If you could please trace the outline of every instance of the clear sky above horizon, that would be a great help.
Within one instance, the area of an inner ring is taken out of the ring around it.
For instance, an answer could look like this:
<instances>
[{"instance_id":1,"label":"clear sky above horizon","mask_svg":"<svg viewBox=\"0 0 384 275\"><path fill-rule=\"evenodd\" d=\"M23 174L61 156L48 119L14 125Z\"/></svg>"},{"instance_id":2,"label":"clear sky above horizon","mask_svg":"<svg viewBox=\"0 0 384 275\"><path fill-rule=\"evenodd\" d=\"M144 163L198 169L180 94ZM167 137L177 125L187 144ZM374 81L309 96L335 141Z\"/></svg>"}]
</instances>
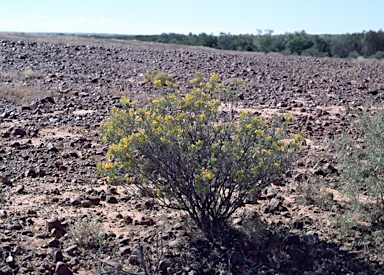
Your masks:
<instances>
[{"instance_id":1,"label":"clear sky above horizon","mask_svg":"<svg viewBox=\"0 0 384 275\"><path fill-rule=\"evenodd\" d=\"M122 34L156 34L173 32L186 34L190 32L198 34L203 32L216 35L222 32L236 34L256 34L258 30L272 29L275 34L305 30L308 34L334 34L351 33L384 29L384 0L215 0L95 0L0 0L0 32L43 32L66 33L99 33Z\"/></svg>"}]
</instances>

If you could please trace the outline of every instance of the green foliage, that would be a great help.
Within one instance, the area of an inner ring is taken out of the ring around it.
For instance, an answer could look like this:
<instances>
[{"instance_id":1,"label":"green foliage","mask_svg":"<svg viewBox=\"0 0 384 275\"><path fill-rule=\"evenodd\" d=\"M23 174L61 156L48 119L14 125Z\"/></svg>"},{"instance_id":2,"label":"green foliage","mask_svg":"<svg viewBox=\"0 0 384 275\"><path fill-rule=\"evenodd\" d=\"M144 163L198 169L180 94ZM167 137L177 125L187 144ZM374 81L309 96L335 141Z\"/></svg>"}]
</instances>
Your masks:
<instances>
[{"instance_id":1,"label":"green foliage","mask_svg":"<svg viewBox=\"0 0 384 275\"><path fill-rule=\"evenodd\" d=\"M228 50L236 50L236 48L235 41L230 33L227 33L221 32L218 38L217 45L217 46L219 49Z\"/></svg>"},{"instance_id":2,"label":"green foliage","mask_svg":"<svg viewBox=\"0 0 384 275\"><path fill-rule=\"evenodd\" d=\"M320 57L324 57L328 56L328 54L323 52L318 51L315 47L311 47L311 48L306 49L301 52L301 55L304 56Z\"/></svg>"},{"instance_id":3,"label":"green foliage","mask_svg":"<svg viewBox=\"0 0 384 275\"><path fill-rule=\"evenodd\" d=\"M351 211L367 218L371 218L370 222L375 223L383 218L384 202L384 114L383 110L378 110L374 115L365 110L359 116L356 125L356 137L347 136L342 139L341 146L341 152L344 152L340 157L342 171L341 175L345 184L345 191L351 200Z\"/></svg>"},{"instance_id":4,"label":"green foliage","mask_svg":"<svg viewBox=\"0 0 384 275\"><path fill-rule=\"evenodd\" d=\"M200 75L190 82L196 86L188 94L173 93L158 99L150 99L145 107L124 97L121 100L121 108L114 107L111 111L109 119L101 126L105 140L111 143L107 156L109 161L98 166L110 175L110 180L131 183L140 189L152 188L157 196L158 202L167 207L186 211L209 238L213 238L235 210L244 205L245 200L250 196L256 196L261 189L268 185L290 166L294 152L301 137L297 136L293 141L283 141L285 131L276 124L269 125L263 120L243 111L234 117L235 92L225 88L216 81L218 76L213 74L208 82L204 83Z\"/></svg>"},{"instance_id":5,"label":"green foliage","mask_svg":"<svg viewBox=\"0 0 384 275\"><path fill-rule=\"evenodd\" d=\"M255 38L255 43L260 51L266 53L273 51L271 46L273 42L273 35L272 37L273 31L271 30L265 30L264 34L263 35L261 30L258 30L259 34L258 35L256 40Z\"/></svg>"},{"instance_id":6,"label":"green foliage","mask_svg":"<svg viewBox=\"0 0 384 275\"><path fill-rule=\"evenodd\" d=\"M365 44L364 51L365 56L371 56L375 54L376 52L380 51L384 51L384 33L381 29L377 32L371 30L366 33L365 32L364 40Z\"/></svg>"},{"instance_id":7,"label":"green foliage","mask_svg":"<svg viewBox=\"0 0 384 275\"><path fill-rule=\"evenodd\" d=\"M96 248L100 247L104 239L105 235L103 229L102 224L96 221L92 220L82 219L77 221L73 224L69 226L69 234L75 241L78 245L87 248Z\"/></svg>"},{"instance_id":8,"label":"green foliage","mask_svg":"<svg viewBox=\"0 0 384 275\"><path fill-rule=\"evenodd\" d=\"M290 51L291 53L299 55L305 50L310 48L313 46L313 42L309 39L308 40L307 34L303 31L301 32L297 32L292 35L288 43L287 42L287 47Z\"/></svg>"},{"instance_id":9,"label":"green foliage","mask_svg":"<svg viewBox=\"0 0 384 275\"><path fill-rule=\"evenodd\" d=\"M312 38L312 40L314 44L312 48L311 48L307 50L313 49L317 51L320 55L316 57L321 57L330 56L330 45L323 36L318 35L314 35ZM314 56L316 56L315 54Z\"/></svg>"},{"instance_id":10,"label":"green foliage","mask_svg":"<svg viewBox=\"0 0 384 275\"><path fill-rule=\"evenodd\" d=\"M188 35L173 33L163 33L159 35L119 35L113 36L91 35L93 37L104 39L110 39L137 40L150 42L167 43L197 46L202 46L226 50L262 52L266 53L275 52L286 54L293 54L318 57L327 57L354 58L362 55L369 57L376 58L376 52L384 52L384 33L382 30L359 33L331 35L327 34L321 35L314 35L308 34L304 31L274 35L272 30L268 29L264 31L258 30L258 34L247 34L233 35L229 33L222 32L217 36L211 34L201 33L197 35L190 33ZM381 58L380 53L377 57Z\"/></svg>"},{"instance_id":11,"label":"green foliage","mask_svg":"<svg viewBox=\"0 0 384 275\"><path fill-rule=\"evenodd\" d=\"M174 81L173 80L174 76L166 73L155 70L148 70L144 76L144 78L146 81L151 83L155 85L165 85L165 83ZM158 83L160 84L157 84Z\"/></svg>"},{"instance_id":12,"label":"green foliage","mask_svg":"<svg viewBox=\"0 0 384 275\"><path fill-rule=\"evenodd\" d=\"M363 52L363 34L356 33L354 34L332 35L327 38L328 44L329 42L331 55L333 57L347 58L350 54L351 53L355 52L362 56Z\"/></svg>"}]
</instances>

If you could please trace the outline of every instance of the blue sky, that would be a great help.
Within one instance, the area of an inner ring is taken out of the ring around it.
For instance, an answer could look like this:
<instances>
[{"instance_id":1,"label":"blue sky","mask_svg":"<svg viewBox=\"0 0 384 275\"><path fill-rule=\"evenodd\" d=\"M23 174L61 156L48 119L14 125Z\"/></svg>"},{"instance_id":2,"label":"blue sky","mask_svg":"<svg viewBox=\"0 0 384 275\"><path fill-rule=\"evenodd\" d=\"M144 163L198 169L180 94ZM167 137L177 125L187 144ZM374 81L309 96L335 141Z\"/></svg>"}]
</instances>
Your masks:
<instances>
[{"instance_id":1,"label":"blue sky","mask_svg":"<svg viewBox=\"0 0 384 275\"><path fill-rule=\"evenodd\" d=\"M156 34L174 32L187 34L191 32L197 34L202 32L217 34L221 32L236 34L256 34L258 30L272 29L277 34L304 30L311 34L335 34L361 32L363 31L384 29L384 0L152 0L5 0L0 0L0 31L17 32L103 33L126 34Z\"/></svg>"}]
</instances>

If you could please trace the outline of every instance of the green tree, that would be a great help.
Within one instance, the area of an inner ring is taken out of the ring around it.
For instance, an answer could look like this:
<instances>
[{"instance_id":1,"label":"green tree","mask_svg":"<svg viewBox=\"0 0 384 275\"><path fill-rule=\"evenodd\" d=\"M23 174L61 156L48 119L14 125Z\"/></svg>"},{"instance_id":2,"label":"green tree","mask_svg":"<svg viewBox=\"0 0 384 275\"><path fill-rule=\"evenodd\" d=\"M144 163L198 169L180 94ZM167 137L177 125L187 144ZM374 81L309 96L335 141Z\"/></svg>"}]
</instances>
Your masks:
<instances>
[{"instance_id":1,"label":"green tree","mask_svg":"<svg viewBox=\"0 0 384 275\"><path fill-rule=\"evenodd\" d=\"M313 36L312 40L314 44L313 47L315 49L320 53L323 53L325 57L326 56L330 56L331 52L330 51L330 47L328 43L324 38L324 37L318 35L314 35L316 36Z\"/></svg>"},{"instance_id":2,"label":"green tree","mask_svg":"<svg viewBox=\"0 0 384 275\"><path fill-rule=\"evenodd\" d=\"M217 46L219 49L228 50L236 50L236 49L233 37L230 33L227 33L221 32L218 37L217 42Z\"/></svg>"},{"instance_id":3,"label":"green tree","mask_svg":"<svg viewBox=\"0 0 384 275\"><path fill-rule=\"evenodd\" d=\"M384 33L381 29L377 32L371 30L364 34L364 54L365 56L369 56L373 55L378 51L384 51Z\"/></svg>"},{"instance_id":4,"label":"green tree","mask_svg":"<svg viewBox=\"0 0 384 275\"><path fill-rule=\"evenodd\" d=\"M217 37L216 37L212 34L209 35L205 33L200 33L197 37L197 41L195 45L202 46L210 47L215 48L217 45Z\"/></svg>"},{"instance_id":5,"label":"green tree","mask_svg":"<svg viewBox=\"0 0 384 275\"><path fill-rule=\"evenodd\" d=\"M328 40L330 45L331 55L333 57L337 57L344 58L348 57L351 53L356 53L360 56L363 52L363 35L358 33L354 33L356 34L349 34L337 35L329 36Z\"/></svg>"},{"instance_id":6,"label":"green tree","mask_svg":"<svg viewBox=\"0 0 384 275\"><path fill-rule=\"evenodd\" d=\"M295 32L294 34L290 35L290 38L287 44L287 48L291 53L299 55L305 50L312 47L314 43L312 42L304 30L300 32Z\"/></svg>"},{"instance_id":7,"label":"green tree","mask_svg":"<svg viewBox=\"0 0 384 275\"><path fill-rule=\"evenodd\" d=\"M258 33L256 41L255 40L257 48L262 52L267 53L272 51L271 47L272 41L273 37L272 39L273 30L266 29L263 34L262 30L258 30Z\"/></svg>"}]
</instances>

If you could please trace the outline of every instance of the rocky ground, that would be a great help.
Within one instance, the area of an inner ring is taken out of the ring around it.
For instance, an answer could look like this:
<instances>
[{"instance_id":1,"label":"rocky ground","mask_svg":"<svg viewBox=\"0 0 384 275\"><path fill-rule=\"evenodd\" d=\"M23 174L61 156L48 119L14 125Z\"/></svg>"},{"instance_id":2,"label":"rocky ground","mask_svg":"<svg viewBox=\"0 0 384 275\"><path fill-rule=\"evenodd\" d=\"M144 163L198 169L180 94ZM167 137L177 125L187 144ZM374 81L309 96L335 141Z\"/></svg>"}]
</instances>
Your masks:
<instances>
[{"instance_id":1,"label":"rocky ground","mask_svg":"<svg viewBox=\"0 0 384 275\"><path fill-rule=\"evenodd\" d=\"M343 131L350 132L353 115L352 108L362 106L370 97L380 105L384 97L384 63L375 61L336 59L226 52L208 49L144 43L86 39L75 37L11 34L0 34L0 270L1 274L150 274L149 270L161 274L384 274L384 234L382 229L371 228L341 231L336 218L348 208L348 202L340 195L337 165L327 156L335 152L335 141ZM240 107L252 110L255 115L267 116L273 113L291 113L295 116L289 126L291 133L303 133L306 138L302 155L295 163L295 169L263 192L262 196L237 213L233 222L238 231L230 236L232 243L219 245L207 242L184 214L160 208L153 200L122 187L107 186L104 177L96 173L96 164L104 159L108 146L102 144L98 125L108 117L108 110L119 101L121 95L140 100L157 94L152 84L145 82L143 76L146 71L155 69L174 75L181 91L186 91L197 70L207 77L216 71L225 84L236 78L245 79L244 90L239 96ZM105 236L91 247L84 247L77 236L67 233L81 219L88 220L88 230L99 230L90 221L100 222ZM321 177L320 183L306 179L309 172Z\"/></svg>"}]
</instances>

